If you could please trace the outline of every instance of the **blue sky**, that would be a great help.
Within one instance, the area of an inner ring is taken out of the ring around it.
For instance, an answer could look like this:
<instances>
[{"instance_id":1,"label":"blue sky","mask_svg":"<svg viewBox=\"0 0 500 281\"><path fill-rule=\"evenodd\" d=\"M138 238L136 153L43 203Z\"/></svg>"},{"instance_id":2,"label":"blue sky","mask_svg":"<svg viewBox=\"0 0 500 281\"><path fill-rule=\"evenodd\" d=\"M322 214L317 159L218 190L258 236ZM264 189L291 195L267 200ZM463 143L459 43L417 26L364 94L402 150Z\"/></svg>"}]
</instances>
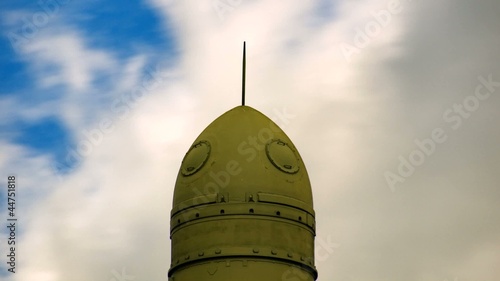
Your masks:
<instances>
[{"instance_id":1,"label":"blue sky","mask_svg":"<svg viewBox=\"0 0 500 281\"><path fill-rule=\"evenodd\" d=\"M498 34L500 4L495 0L477 2L444 0L439 2L384 0L332 1L197 0L87 1L43 0L39 1L3 1L0 5L0 162L1 180L14 173L18 179L19 223L19 274L7 274L4 260L0 256L2 281L114 280L123 270L135 280L164 280L170 261L169 218L173 190L181 160L195 138L211 121L240 103L242 41L247 41L247 76L246 103L273 119L294 142L306 164L312 185L317 224L316 263L320 280L423 281L496 281L500 273L497 265L500 251L499 206L500 129L496 121L500 118ZM0 192L2 222L6 216L6 193ZM2 226L1 252L6 251L5 230Z\"/></svg>"},{"instance_id":2,"label":"blue sky","mask_svg":"<svg viewBox=\"0 0 500 281\"><path fill-rule=\"evenodd\" d=\"M174 33L168 24L168 19L162 19L152 7L140 1L127 1L122 3L114 1L88 1L84 4L73 1L17 1L2 4L2 12L7 13L21 12L26 14L3 28L3 35L0 42L1 61L0 78L1 88L0 95L13 98L25 104L30 104L35 107L39 103L50 101L57 101L67 94L68 88L58 86L39 88L29 62L16 49L17 40L18 36L27 40L32 40L24 33L34 26L36 30L33 35L36 39L37 33L45 29L50 29L57 25L64 24L85 36L92 37L92 47L112 50L118 60L124 60L136 53L138 49L148 49L148 57L150 66L157 60L167 60L174 63L178 54ZM75 139L59 116L55 115L35 120L26 120L21 117L14 116L1 126L7 140L17 143L23 146L34 154L50 154L53 158L56 166L63 173L71 169L75 162L63 160L68 149L75 149ZM93 84L110 84L106 77L94 79ZM100 99L103 104L110 103L109 99ZM35 14L43 15L38 23ZM101 93L89 93L98 97ZM46 22L42 21L45 16Z\"/></svg>"}]
</instances>

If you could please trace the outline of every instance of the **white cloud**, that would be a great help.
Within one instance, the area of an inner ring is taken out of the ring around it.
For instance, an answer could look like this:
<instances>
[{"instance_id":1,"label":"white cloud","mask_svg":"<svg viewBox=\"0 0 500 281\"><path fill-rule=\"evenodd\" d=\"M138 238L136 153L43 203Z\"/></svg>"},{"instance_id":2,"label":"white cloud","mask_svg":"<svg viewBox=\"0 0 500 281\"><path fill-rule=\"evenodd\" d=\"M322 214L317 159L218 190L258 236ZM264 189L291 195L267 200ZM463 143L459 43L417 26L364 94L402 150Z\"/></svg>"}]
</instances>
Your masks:
<instances>
[{"instance_id":1,"label":"white cloud","mask_svg":"<svg viewBox=\"0 0 500 281\"><path fill-rule=\"evenodd\" d=\"M29 60L35 62L35 67L40 75L38 78L42 87L48 87L58 85L64 85L69 87L70 92L79 92L84 91L90 87L92 82L103 71L113 69L116 65L116 61L107 53L99 50L95 50L87 47L80 36L73 31L56 34L41 34L27 44L23 46L23 52L27 55Z\"/></svg>"},{"instance_id":2,"label":"white cloud","mask_svg":"<svg viewBox=\"0 0 500 281\"><path fill-rule=\"evenodd\" d=\"M459 130L453 131L442 118L443 111L473 92L479 75L492 74L499 81L498 61L483 54L495 54L498 41L490 27L498 22L489 4L401 2L402 10L351 60L347 61L338 47L341 42L351 43L357 31L373 20L373 13L388 6L386 1L362 1L337 4L335 16L319 25L309 24L314 16L314 2L275 3L243 1L221 20L209 2L171 1L156 0L150 3L174 24L181 53L180 62L157 88L152 89L130 109L132 113L122 120L109 111L100 114L114 119L114 131L104 136L74 171L60 182L45 173L37 179L54 190L25 214L27 223L20 254L25 271L14 280L29 280L28 276L45 276L47 280L110 280L114 271L121 272L123 268L138 280L163 279L169 265L169 216L173 187L182 156L193 140L213 119L240 102L241 42L247 39L247 103L271 117L276 110L285 106L295 117L283 126L305 160L312 181L317 215L318 237L329 237L341 246L318 265L320 280L466 280L495 280L500 273L492 265L498 258L491 249L497 249L500 242L496 222L500 216L497 168L500 136L497 124L499 98L493 96L467 119ZM31 46L26 51L41 64L55 64L58 69L45 84L62 83L76 90L85 90L99 73L121 65L113 59L112 52L93 49L76 35L66 34ZM392 193L384 180L384 171L397 168L399 155L406 155L415 149L414 139L426 138L435 127L443 127L450 138L412 175ZM124 64L125 68L114 77L118 82L113 98L142 83L139 73L144 64L145 54L138 54ZM21 179L31 178L32 169L16 165ZM50 48L54 41L75 50L60 50L60 57ZM48 163L25 156L20 159L43 168ZM75 131L96 128L82 122L72 122ZM79 105L72 101L67 114ZM82 107L82 116L92 111L87 107Z\"/></svg>"}]
</instances>

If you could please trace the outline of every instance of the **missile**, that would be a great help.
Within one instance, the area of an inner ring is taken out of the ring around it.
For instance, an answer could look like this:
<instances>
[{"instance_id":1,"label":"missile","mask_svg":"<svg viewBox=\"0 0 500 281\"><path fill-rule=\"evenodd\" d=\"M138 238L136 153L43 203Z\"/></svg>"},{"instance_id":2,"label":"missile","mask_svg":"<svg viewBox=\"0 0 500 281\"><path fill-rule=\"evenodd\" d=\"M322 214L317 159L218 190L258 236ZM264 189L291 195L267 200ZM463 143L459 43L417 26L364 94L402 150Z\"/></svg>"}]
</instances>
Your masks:
<instances>
[{"instance_id":1,"label":"missile","mask_svg":"<svg viewBox=\"0 0 500 281\"><path fill-rule=\"evenodd\" d=\"M183 158L175 184L170 225L171 251L171 264L168 273L168 281L196 281L200 280L227 281L231 280L248 281L281 281L316 280L318 276L314 260L315 216L311 186L305 165L296 147L282 129L264 114L245 104L243 90L242 105L228 111L209 124L194 141ZM245 77L243 73L243 89Z\"/></svg>"}]
</instances>

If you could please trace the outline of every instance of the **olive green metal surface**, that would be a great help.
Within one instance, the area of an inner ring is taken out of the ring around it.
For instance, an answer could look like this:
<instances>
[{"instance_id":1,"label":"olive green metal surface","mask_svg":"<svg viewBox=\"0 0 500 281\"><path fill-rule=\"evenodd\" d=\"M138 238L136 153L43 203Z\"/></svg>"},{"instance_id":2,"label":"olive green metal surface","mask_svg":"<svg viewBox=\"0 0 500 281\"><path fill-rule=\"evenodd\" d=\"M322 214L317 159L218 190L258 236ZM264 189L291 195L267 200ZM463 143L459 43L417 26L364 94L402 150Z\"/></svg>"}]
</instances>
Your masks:
<instances>
[{"instance_id":1,"label":"olive green metal surface","mask_svg":"<svg viewBox=\"0 0 500 281\"><path fill-rule=\"evenodd\" d=\"M317 276L314 260L315 219L310 181L304 164L296 148L286 134L272 121L260 112L248 106L238 106L227 112L211 123L195 140L183 159L176 182L171 217L171 234L172 246L171 265L168 276L170 281L205 280L300 280L316 280Z\"/></svg>"}]
</instances>

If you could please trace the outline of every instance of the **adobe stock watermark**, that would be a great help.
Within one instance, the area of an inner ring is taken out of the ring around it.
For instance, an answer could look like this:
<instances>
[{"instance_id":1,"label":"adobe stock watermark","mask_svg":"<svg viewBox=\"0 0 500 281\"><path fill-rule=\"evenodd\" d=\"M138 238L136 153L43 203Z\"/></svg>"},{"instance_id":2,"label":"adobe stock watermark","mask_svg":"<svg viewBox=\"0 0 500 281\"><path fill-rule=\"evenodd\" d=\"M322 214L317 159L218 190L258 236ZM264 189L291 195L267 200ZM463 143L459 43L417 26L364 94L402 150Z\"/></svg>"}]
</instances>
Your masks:
<instances>
[{"instance_id":1,"label":"adobe stock watermark","mask_svg":"<svg viewBox=\"0 0 500 281\"><path fill-rule=\"evenodd\" d=\"M323 262L329 259L331 255L333 255L335 251L336 250L333 250L338 248L342 245L333 241L330 235L328 235L325 240L322 236L317 236L316 239L315 254L316 264Z\"/></svg>"},{"instance_id":2,"label":"adobe stock watermark","mask_svg":"<svg viewBox=\"0 0 500 281\"><path fill-rule=\"evenodd\" d=\"M122 272L118 272L118 271L114 269L110 273L114 276L108 280L110 281L131 281L135 280L135 276L134 275L130 275L126 273L126 269L124 266L121 271Z\"/></svg>"},{"instance_id":3,"label":"adobe stock watermark","mask_svg":"<svg viewBox=\"0 0 500 281\"><path fill-rule=\"evenodd\" d=\"M352 56L360 53L362 49L368 46L373 40L376 37L381 33L383 29L389 25L393 21L393 16L399 14L403 10L403 6L400 0L390 0L387 4L386 9L383 9L376 12L371 11L372 19L365 24L362 28L359 27L355 28L355 34L353 38L352 44L347 43L343 42L338 46L342 54L347 61L350 62Z\"/></svg>"},{"instance_id":4,"label":"adobe stock watermark","mask_svg":"<svg viewBox=\"0 0 500 281\"><path fill-rule=\"evenodd\" d=\"M53 167L55 174L60 176L69 172L81 163L85 157L89 156L93 151L95 147L99 146L106 136L112 133L115 128L115 123L119 120L125 120L131 116L133 108L137 107L138 103L144 100L148 93L158 88L165 80L169 76L158 63L154 69L146 69L146 74L141 83L137 86L129 93L125 93L113 101L109 109L114 115L115 119L108 117L102 118L97 124L97 126L91 129L86 129L82 131L83 138L77 142L75 148L67 148L65 157L62 162L57 162Z\"/></svg>"},{"instance_id":5,"label":"adobe stock watermark","mask_svg":"<svg viewBox=\"0 0 500 281\"><path fill-rule=\"evenodd\" d=\"M329 234L324 240L323 237L317 236L314 251L315 259L314 263L316 267L321 263L329 259L330 256L334 254L335 250L341 246L341 244L333 242ZM303 270L302 270L292 265L289 269L283 272L281 280L284 281L290 281L309 280L311 276ZM312 257L307 257L305 263L314 258Z\"/></svg>"},{"instance_id":6,"label":"adobe stock watermark","mask_svg":"<svg viewBox=\"0 0 500 281\"><path fill-rule=\"evenodd\" d=\"M217 14L217 17L218 15L220 21L222 21L226 19L227 15L228 14L232 13L242 2L242 0L213 0L212 3L212 7Z\"/></svg>"},{"instance_id":7,"label":"adobe stock watermark","mask_svg":"<svg viewBox=\"0 0 500 281\"><path fill-rule=\"evenodd\" d=\"M449 138L444 128L438 127L433 129L429 137L422 140L416 139L414 141L416 148L410 152L407 157L400 155L398 156L399 164L395 172L387 170L384 174L386 182L391 191L395 192L396 183L404 183L407 178L413 175L417 167L422 165L428 157L432 156L436 152L438 145L445 143ZM456 103L452 106L444 111L442 115L444 121L449 124L453 131L458 130L463 124L465 119L469 119L472 115L480 106L480 104L490 98L497 88L500 87L500 82L493 81L493 75L489 74L486 78L482 76L478 76L479 82L475 88L474 93L464 98L460 103Z\"/></svg>"},{"instance_id":8,"label":"adobe stock watermark","mask_svg":"<svg viewBox=\"0 0 500 281\"><path fill-rule=\"evenodd\" d=\"M26 16L22 18L23 24L18 30L9 32L7 35L11 45L15 52L19 53L22 46L28 44L31 40L35 38L36 34L42 29L46 27L49 23L60 11L62 7L72 0L41 0L37 2L39 9L28 17Z\"/></svg>"}]
</instances>

